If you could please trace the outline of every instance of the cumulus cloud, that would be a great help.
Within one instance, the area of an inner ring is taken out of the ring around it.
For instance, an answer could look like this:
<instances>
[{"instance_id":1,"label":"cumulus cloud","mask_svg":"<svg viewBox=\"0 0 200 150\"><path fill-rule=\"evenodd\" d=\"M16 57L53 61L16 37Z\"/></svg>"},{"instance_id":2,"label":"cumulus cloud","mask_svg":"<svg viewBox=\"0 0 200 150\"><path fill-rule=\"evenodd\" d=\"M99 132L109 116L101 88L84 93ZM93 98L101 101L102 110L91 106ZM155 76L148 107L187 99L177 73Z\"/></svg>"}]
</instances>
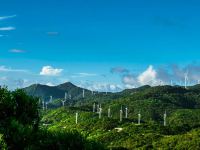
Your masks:
<instances>
[{"instance_id":1,"label":"cumulus cloud","mask_svg":"<svg viewBox=\"0 0 200 150\"><path fill-rule=\"evenodd\" d=\"M0 31L8 31L15 30L17 28L10 26L8 27L2 27L1 26Z\"/></svg>"},{"instance_id":2,"label":"cumulus cloud","mask_svg":"<svg viewBox=\"0 0 200 150\"><path fill-rule=\"evenodd\" d=\"M154 69L152 65L151 65L146 69L148 70L146 70L137 77L138 81L140 84L141 85L151 84L155 83L157 74L156 70Z\"/></svg>"},{"instance_id":3,"label":"cumulus cloud","mask_svg":"<svg viewBox=\"0 0 200 150\"><path fill-rule=\"evenodd\" d=\"M47 76L59 76L63 71L63 69L60 69L54 68L51 66L43 66L42 71L41 69L40 75Z\"/></svg>"},{"instance_id":4,"label":"cumulus cloud","mask_svg":"<svg viewBox=\"0 0 200 150\"><path fill-rule=\"evenodd\" d=\"M171 65L161 66L156 69L151 65L149 65L147 69L140 73L136 74L132 74L128 73L123 75L122 78L122 82L124 86L124 88L133 88L138 87L144 85L156 86L159 85L169 85L172 83L178 85L183 85L186 73L187 73L188 77L187 84L189 85L193 85L199 83L200 83L200 65L198 64L193 63L183 66L177 65L175 64Z\"/></svg>"},{"instance_id":5,"label":"cumulus cloud","mask_svg":"<svg viewBox=\"0 0 200 150\"><path fill-rule=\"evenodd\" d=\"M130 74L126 75L124 75L123 78L123 83L126 84L131 84L131 85L136 83L137 82L134 75Z\"/></svg>"},{"instance_id":6,"label":"cumulus cloud","mask_svg":"<svg viewBox=\"0 0 200 150\"><path fill-rule=\"evenodd\" d=\"M0 20L4 20L16 17L16 15L13 15L9 16L0 16Z\"/></svg>"},{"instance_id":7,"label":"cumulus cloud","mask_svg":"<svg viewBox=\"0 0 200 150\"><path fill-rule=\"evenodd\" d=\"M157 85L161 82L158 81L160 81L157 77L157 72L153 67L151 64L146 70L139 74L126 74L122 76L122 83L124 84L124 88L125 88L129 89L138 87L144 85L149 85L154 86L152 85Z\"/></svg>"},{"instance_id":8,"label":"cumulus cloud","mask_svg":"<svg viewBox=\"0 0 200 150\"><path fill-rule=\"evenodd\" d=\"M98 82L100 83L86 81L82 81L78 84L77 84L78 86L84 88L88 89L92 91L107 92L117 92L122 90L123 89L121 85L113 83L106 83Z\"/></svg>"}]
</instances>

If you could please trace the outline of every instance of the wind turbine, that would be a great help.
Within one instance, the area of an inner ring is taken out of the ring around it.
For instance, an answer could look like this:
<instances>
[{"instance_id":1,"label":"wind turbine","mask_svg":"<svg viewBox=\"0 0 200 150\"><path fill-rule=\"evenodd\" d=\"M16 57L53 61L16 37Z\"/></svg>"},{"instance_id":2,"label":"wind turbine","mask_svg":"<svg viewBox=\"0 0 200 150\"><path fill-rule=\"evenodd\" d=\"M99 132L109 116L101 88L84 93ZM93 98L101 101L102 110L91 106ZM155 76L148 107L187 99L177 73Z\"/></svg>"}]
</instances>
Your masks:
<instances>
[{"instance_id":1,"label":"wind turbine","mask_svg":"<svg viewBox=\"0 0 200 150\"><path fill-rule=\"evenodd\" d=\"M125 117L127 120L128 116L128 109L126 105L125 112Z\"/></svg>"},{"instance_id":2,"label":"wind turbine","mask_svg":"<svg viewBox=\"0 0 200 150\"><path fill-rule=\"evenodd\" d=\"M173 81L171 79L171 86L173 86Z\"/></svg>"},{"instance_id":3,"label":"wind turbine","mask_svg":"<svg viewBox=\"0 0 200 150\"><path fill-rule=\"evenodd\" d=\"M67 99L67 93L65 91L65 95L64 100L60 100L62 101L63 108Z\"/></svg>"},{"instance_id":4,"label":"wind turbine","mask_svg":"<svg viewBox=\"0 0 200 150\"><path fill-rule=\"evenodd\" d=\"M85 90L83 88L82 95L83 99L85 96Z\"/></svg>"},{"instance_id":5,"label":"wind turbine","mask_svg":"<svg viewBox=\"0 0 200 150\"><path fill-rule=\"evenodd\" d=\"M97 113L99 113L99 104L97 104Z\"/></svg>"},{"instance_id":6,"label":"wind turbine","mask_svg":"<svg viewBox=\"0 0 200 150\"><path fill-rule=\"evenodd\" d=\"M95 112L95 110L96 104L94 102L93 107L93 112Z\"/></svg>"},{"instance_id":7,"label":"wind turbine","mask_svg":"<svg viewBox=\"0 0 200 150\"><path fill-rule=\"evenodd\" d=\"M108 84L105 84L106 96L108 92L107 85Z\"/></svg>"},{"instance_id":8,"label":"wind turbine","mask_svg":"<svg viewBox=\"0 0 200 150\"><path fill-rule=\"evenodd\" d=\"M46 111L48 108L48 102L44 103L46 104Z\"/></svg>"},{"instance_id":9,"label":"wind turbine","mask_svg":"<svg viewBox=\"0 0 200 150\"><path fill-rule=\"evenodd\" d=\"M108 112L108 118L112 117L111 116L111 110L109 105Z\"/></svg>"},{"instance_id":10,"label":"wind turbine","mask_svg":"<svg viewBox=\"0 0 200 150\"><path fill-rule=\"evenodd\" d=\"M121 105L120 114L120 122L122 122L123 112L122 107Z\"/></svg>"},{"instance_id":11,"label":"wind turbine","mask_svg":"<svg viewBox=\"0 0 200 150\"><path fill-rule=\"evenodd\" d=\"M185 89L187 89L188 76L188 72L187 71L184 75L185 81Z\"/></svg>"},{"instance_id":12,"label":"wind turbine","mask_svg":"<svg viewBox=\"0 0 200 150\"><path fill-rule=\"evenodd\" d=\"M101 119L102 108L100 106L99 111L99 119Z\"/></svg>"},{"instance_id":13,"label":"wind turbine","mask_svg":"<svg viewBox=\"0 0 200 150\"><path fill-rule=\"evenodd\" d=\"M76 124L78 124L78 112L76 112Z\"/></svg>"},{"instance_id":14,"label":"wind turbine","mask_svg":"<svg viewBox=\"0 0 200 150\"><path fill-rule=\"evenodd\" d=\"M139 110L138 117L138 125L142 124L141 123L141 115Z\"/></svg>"},{"instance_id":15,"label":"wind turbine","mask_svg":"<svg viewBox=\"0 0 200 150\"><path fill-rule=\"evenodd\" d=\"M49 102L51 103L53 98L51 95L50 98Z\"/></svg>"},{"instance_id":16,"label":"wind turbine","mask_svg":"<svg viewBox=\"0 0 200 150\"><path fill-rule=\"evenodd\" d=\"M166 120L167 114L165 109L164 118L163 116L164 122L164 126L166 126Z\"/></svg>"},{"instance_id":17,"label":"wind turbine","mask_svg":"<svg viewBox=\"0 0 200 150\"><path fill-rule=\"evenodd\" d=\"M46 102L42 101L43 110L45 110L45 103Z\"/></svg>"}]
</instances>

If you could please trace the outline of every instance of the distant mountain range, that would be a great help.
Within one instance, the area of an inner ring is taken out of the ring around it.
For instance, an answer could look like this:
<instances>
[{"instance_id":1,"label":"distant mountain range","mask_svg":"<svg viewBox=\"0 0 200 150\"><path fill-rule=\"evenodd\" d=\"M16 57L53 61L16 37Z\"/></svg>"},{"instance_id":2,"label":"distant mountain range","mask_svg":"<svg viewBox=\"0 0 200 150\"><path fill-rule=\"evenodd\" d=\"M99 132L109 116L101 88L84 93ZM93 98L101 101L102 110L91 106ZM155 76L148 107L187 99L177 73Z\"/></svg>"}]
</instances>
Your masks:
<instances>
[{"instance_id":1,"label":"distant mountain range","mask_svg":"<svg viewBox=\"0 0 200 150\"><path fill-rule=\"evenodd\" d=\"M51 96L52 96L54 101L56 99L60 99L64 98L66 92L68 95L68 99L70 94L71 95L71 99L74 100L78 100L83 98L83 88L79 87L75 85L70 82L67 82L56 86L51 86L38 84L34 84L28 87L22 89L27 93L27 94L33 96L41 98L42 100L49 101ZM131 94L131 95L135 93L144 91L143 93L147 93L145 91L151 91L156 94L162 91L163 87L169 87L165 89L175 90L177 93L181 93L184 89L184 88L179 86L175 86L172 88L168 88L171 86L159 86L156 88L154 88L148 85L147 85L136 88L130 89L126 89L120 92L116 93L108 93L107 99L114 99L118 98L122 96L127 96ZM200 85L196 85L188 87L189 92L191 92L200 93ZM88 90L89 89L84 89L84 91L86 99L94 99L90 97L92 96L92 91ZM94 98L100 100L104 97L101 96L105 95L105 92L96 93L98 92L96 91L93 92L93 93L99 96ZM166 95L168 93L170 93L170 91L166 91Z\"/></svg>"},{"instance_id":2,"label":"distant mountain range","mask_svg":"<svg viewBox=\"0 0 200 150\"><path fill-rule=\"evenodd\" d=\"M79 99L83 97L83 88L75 86L75 85L70 82L66 82L66 83L61 84L57 86L50 86L38 84L34 84L30 86L23 89L27 94L33 96L38 97L46 101L48 101L52 95L53 99L64 98L66 92L68 95L68 99L70 94L71 96L71 98L74 99ZM86 89L84 89L85 96L87 96L92 95L92 91L90 91Z\"/></svg>"}]
</instances>

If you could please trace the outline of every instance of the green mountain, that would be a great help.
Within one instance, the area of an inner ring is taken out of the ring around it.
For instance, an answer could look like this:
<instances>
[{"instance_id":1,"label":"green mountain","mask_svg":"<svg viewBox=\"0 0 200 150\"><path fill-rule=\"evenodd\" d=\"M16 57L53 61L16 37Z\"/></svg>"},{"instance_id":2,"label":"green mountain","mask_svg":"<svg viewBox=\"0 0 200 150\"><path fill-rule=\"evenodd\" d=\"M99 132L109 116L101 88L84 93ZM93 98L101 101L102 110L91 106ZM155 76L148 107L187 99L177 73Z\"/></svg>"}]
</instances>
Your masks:
<instances>
[{"instance_id":1,"label":"green mountain","mask_svg":"<svg viewBox=\"0 0 200 150\"><path fill-rule=\"evenodd\" d=\"M145 86L138 88L126 90L118 93L110 93L106 95L103 92L98 95L85 97L81 104L79 100L73 107L64 107L42 111L43 117L41 123L41 128L46 128L51 131L76 129L89 140L91 139L99 142L109 149L199 149L200 133L200 119L199 115L200 111L200 85L196 85L186 88L179 86L157 86L155 87ZM93 113L93 106L94 102L96 107L100 103L102 108L101 119L97 111L97 107ZM141 125L138 124L138 113L141 113ZM78 113L78 124L75 123L75 114ZM164 126L164 113L166 110L166 126ZM120 109L122 109L122 114L123 118L120 122ZM111 111L111 118L108 117L108 111L109 107ZM126 108L128 108L128 117L125 119Z\"/></svg>"},{"instance_id":2,"label":"green mountain","mask_svg":"<svg viewBox=\"0 0 200 150\"><path fill-rule=\"evenodd\" d=\"M38 84L34 84L30 86L23 89L27 94L33 96L38 97L46 101L47 101L51 98L49 97L52 96L54 100L55 99L63 99L65 94L65 92L69 95L71 95L71 99L74 100L82 98L83 88L78 87L73 84L69 82L68 82L61 84L57 86L50 86ZM85 91L85 96L87 96L91 95L91 91L84 89Z\"/></svg>"}]
</instances>

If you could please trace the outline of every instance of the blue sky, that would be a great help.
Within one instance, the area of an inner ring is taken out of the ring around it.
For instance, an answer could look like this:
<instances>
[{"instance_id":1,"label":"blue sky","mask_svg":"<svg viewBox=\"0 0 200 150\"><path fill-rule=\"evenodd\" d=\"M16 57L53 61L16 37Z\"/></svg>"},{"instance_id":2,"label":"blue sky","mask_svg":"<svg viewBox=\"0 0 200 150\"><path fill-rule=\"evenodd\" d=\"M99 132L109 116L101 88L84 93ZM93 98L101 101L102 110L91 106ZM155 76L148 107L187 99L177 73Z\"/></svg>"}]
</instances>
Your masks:
<instances>
[{"instance_id":1,"label":"blue sky","mask_svg":"<svg viewBox=\"0 0 200 150\"><path fill-rule=\"evenodd\" d=\"M70 1L66 0L36 0L32 1L20 0L7 0L1 2L0 11L0 84L6 84L12 89L21 86L26 86L33 83L39 83L53 85L68 81L87 88L99 90L115 90L140 86L145 84L156 85L161 83L168 84L172 79L174 83L181 83L186 72L188 73L190 84L196 83L200 76L200 69L199 60L200 50L199 38L200 32L199 28L200 24L200 2L197 0L183 1L185 0L170 0L166 1L154 0L142 0L138 1L128 0L124 1L120 0L89 0L85 1L77 0Z\"/></svg>"}]
</instances>

